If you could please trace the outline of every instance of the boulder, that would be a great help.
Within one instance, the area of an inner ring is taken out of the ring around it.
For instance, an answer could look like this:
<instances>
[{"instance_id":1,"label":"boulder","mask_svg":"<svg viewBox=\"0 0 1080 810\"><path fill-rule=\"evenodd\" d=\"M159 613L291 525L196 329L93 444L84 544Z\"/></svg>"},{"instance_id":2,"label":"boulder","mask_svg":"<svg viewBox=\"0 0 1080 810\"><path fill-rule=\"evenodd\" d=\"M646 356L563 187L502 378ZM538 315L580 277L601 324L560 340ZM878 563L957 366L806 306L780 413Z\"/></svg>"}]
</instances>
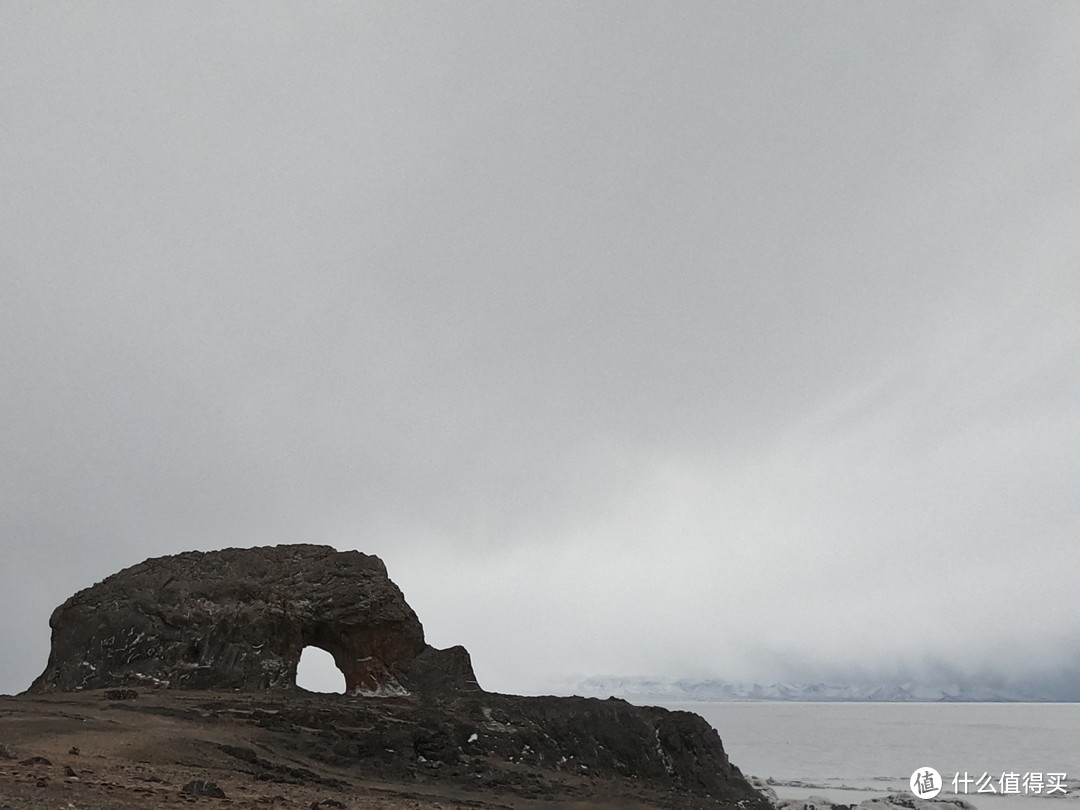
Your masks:
<instances>
[{"instance_id":1,"label":"boulder","mask_svg":"<svg viewBox=\"0 0 1080 810\"><path fill-rule=\"evenodd\" d=\"M181 789L181 793L200 796L206 796L216 798L226 798L225 792L214 782L203 780L194 780L185 784Z\"/></svg>"}]
</instances>

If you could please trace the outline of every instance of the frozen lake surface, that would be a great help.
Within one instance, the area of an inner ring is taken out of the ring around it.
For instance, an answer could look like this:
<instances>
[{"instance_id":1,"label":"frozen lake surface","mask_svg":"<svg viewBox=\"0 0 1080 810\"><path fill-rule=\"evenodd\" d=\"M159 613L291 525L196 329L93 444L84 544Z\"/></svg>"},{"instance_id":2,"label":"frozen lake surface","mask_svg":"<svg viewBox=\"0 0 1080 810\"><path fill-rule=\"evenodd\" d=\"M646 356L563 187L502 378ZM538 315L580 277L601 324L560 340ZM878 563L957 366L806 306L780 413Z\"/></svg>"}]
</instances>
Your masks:
<instances>
[{"instance_id":1,"label":"frozen lake surface","mask_svg":"<svg viewBox=\"0 0 1080 810\"><path fill-rule=\"evenodd\" d=\"M928 765L941 773L945 785L938 798L963 798L982 810L1080 810L1080 704L950 703L912 703L662 702L665 707L699 713L718 730L731 760L746 774L773 779L780 798L800 798L819 794L837 803L854 804L871 797L908 790L912 771ZM1054 773L1063 775L1067 792L1048 794L1046 786ZM1043 792L1035 794L1032 776L1026 793L1021 780L1029 774L1043 775ZM1005 774L1017 774L1017 793L1006 777L1004 795L1001 780ZM985 792L987 780L998 793ZM963 775L972 779L964 792Z\"/></svg>"}]
</instances>

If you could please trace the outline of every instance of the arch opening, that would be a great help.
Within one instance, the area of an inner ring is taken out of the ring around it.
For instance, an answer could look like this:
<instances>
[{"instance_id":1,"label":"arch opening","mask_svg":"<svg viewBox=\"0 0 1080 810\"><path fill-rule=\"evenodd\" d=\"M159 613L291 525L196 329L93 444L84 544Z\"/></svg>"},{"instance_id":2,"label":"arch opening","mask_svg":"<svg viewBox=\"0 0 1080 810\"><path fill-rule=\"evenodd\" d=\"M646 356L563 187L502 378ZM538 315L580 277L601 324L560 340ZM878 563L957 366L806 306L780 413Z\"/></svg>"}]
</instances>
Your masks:
<instances>
[{"instance_id":1,"label":"arch opening","mask_svg":"<svg viewBox=\"0 0 1080 810\"><path fill-rule=\"evenodd\" d=\"M296 672L295 685L310 692L321 693L344 694L346 690L345 676L337 666L333 657L329 652L314 646L307 646L302 649Z\"/></svg>"}]
</instances>

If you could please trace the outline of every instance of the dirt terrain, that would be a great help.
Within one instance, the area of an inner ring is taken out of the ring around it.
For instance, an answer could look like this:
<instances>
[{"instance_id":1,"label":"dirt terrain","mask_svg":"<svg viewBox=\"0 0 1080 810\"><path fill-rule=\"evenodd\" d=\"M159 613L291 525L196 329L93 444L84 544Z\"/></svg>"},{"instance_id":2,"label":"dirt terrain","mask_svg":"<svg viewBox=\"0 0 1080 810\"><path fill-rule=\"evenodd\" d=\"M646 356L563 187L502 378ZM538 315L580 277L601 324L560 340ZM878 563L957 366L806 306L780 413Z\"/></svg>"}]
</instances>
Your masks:
<instances>
[{"instance_id":1,"label":"dirt terrain","mask_svg":"<svg viewBox=\"0 0 1080 810\"><path fill-rule=\"evenodd\" d=\"M49 695L0 696L0 810L130 810L187 805L206 808L343 808L354 810L501 808L520 810L560 807L580 810L762 807L756 797L719 801L694 790L668 786L648 786L636 777L591 776L588 767L572 762L545 763L529 757L529 746L501 718L497 694L484 699L490 706L471 707L469 716L483 719L460 746L434 735L416 737L426 712L447 715L447 706L423 707L397 699L355 699L306 693L284 697L280 695L159 690L93 691ZM469 747L481 735L515 742L514 748ZM409 751L393 749L395 739L411 741ZM364 750L364 741L372 740L379 750Z\"/></svg>"}]
</instances>

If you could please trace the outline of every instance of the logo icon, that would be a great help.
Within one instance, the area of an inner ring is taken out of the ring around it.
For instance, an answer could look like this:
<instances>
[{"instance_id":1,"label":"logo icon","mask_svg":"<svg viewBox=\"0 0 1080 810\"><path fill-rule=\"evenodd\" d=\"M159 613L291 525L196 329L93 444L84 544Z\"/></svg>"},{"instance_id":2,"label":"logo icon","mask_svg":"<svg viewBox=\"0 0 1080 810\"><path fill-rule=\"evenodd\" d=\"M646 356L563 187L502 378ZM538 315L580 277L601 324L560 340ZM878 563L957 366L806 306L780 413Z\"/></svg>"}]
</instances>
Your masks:
<instances>
[{"instance_id":1,"label":"logo icon","mask_svg":"<svg viewBox=\"0 0 1080 810\"><path fill-rule=\"evenodd\" d=\"M942 780L938 771L928 766L923 766L915 770L912 774L909 782L912 794L921 799L930 799L936 797L942 789Z\"/></svg>"}]
</instances>

